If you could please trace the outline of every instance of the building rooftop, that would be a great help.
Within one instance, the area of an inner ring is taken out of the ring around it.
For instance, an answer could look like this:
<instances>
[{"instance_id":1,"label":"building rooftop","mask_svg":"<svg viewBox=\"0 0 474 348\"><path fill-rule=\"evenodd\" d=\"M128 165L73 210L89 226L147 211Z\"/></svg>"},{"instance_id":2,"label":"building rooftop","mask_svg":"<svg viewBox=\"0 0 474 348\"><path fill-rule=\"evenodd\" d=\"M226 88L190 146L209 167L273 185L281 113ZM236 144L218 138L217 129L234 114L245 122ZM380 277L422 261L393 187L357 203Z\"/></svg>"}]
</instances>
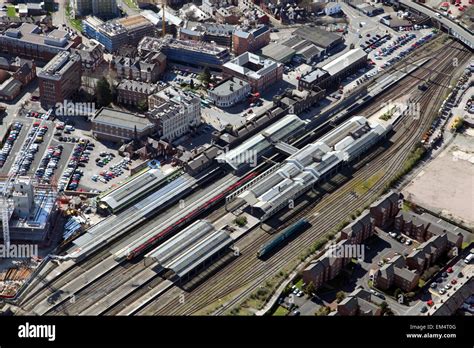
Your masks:
<instances>
[{"instance_id":1,"label":"building rooftop","mask_svg":"<svg viewBox=\"0 0 474 348\"><path fill-rule=\"evenodd\" d=\"M138 175L125 183L116 188L106 195L101 198L101 201L106 203L114 212L120 208L124 208L127 202L132 202L135 198L140 196L156 186L164 178L164 174L158 169L150 169L142 174Z\"/></svg>"},{"instance_id":2,"label":"building rooftop","mask_svg":"<svg viewBox=\"0 0 474 348\"><path fill-rule=\"evenodd\" d=\"M300 78L305 82L310 83L311 83L317 80L326 76L328 76L328 73L325 71L319 68L316 68L316 69L307 74Z\"/></svg>"},{"instance_id":3,"label":"building rooftop","mask_svg":"<svg viewBox=\"0 0 474 348\"><path fill-rule=\"evenodd\" d=\"M296 51L290 47L277 43L270 43L270 44L262 48L262 55L263 55L272 59L276 61L283 62L296 53Z\"/></svg>"},{"instance_id":4,"label":"building rooftop","mask_svg":"<svg viewBox=\"0 0 474 348\"><path fill-rule=\"evenodd\" d=\"M148 95L153 93L157 90L157 86L154 84L152 84L145 82L124 79L118 84L117 89L132 91L143 93Z\"/></svg>"},{"instance_id":5,"label":"building rooftop","mask_svg":"<svg viewBox=\"0 0 474 348\"><path fill-rule=\"evenodd\" d=\"M222 97L223 96L231 95L231 94L240 89L244 88L249 85L248 84L247 82L237 78L233 77L233 78L226 80L222 83L221 83L214 87L211 91L215 94Z\"/></svg>"},{"instance_id":6,"label":"building rooftop","mask_svg":"<svg viewBox=\"0 0 474 348\"><path fill-rule=\"evenodd\" d=\"M37 25L28 23L24 23L18 28L10 28L0 35L0 44L2 40L16 40L35 45L50 47L53 52L60 50L67 50L74 44L71 40L72 38L70 33L59 30L54 30L47 34L42 33L40 29Z\"/></svg>"},{"instance_id":7,"label":"building rooftop","mask_svg":"<svg viewBox=\"0 0 474 348\"><path fill-rule=\"evenodd\" d=\"M81 60L80 54L64 51L58 53L54 58L47 63L44 67L37 75L41 78L57 80L61 79L64 73L68 71L74 64Z\"/></svg>"},{"instance_id":8,"label":"building rooftop","mask_svg":"<svg viewBox=\"0 0 474 348\"><path fill-rule=\"evenodd\" d=\"M205 53L210 54L224 54L228 52L227 48L204 42L199 42L176 39L174 39L170 36L163 38L159 38L146 36L142 39L138 45L139 51L160 51L168 47L173 48L193 51Z\"/></svg>"},{"instance_id":9,"label":"building rooftop","mask_svg":"<svg viewBox=\"0 0 474 348\"><path fill-rule=\"evenodd\" d=\"M143 116L141 116L129 112L125 112L108 108L101 108L96 114L93 118L92 122L97 122L103 124L114 126L118 126L132 130L136 128L138 132L142 132L148 129L153 127L153 123Z\"/></svg>"},{"instance_id":10,"label":"building rooftop","mask_svg":"<svg viewBox=\"0 0 474 348\"><path fill-rule=\"evenodd\" d=\"M217 157L218 162L226 163L234 169L238 169L251 161L255 160L272 147L272 142L286 140L288 136L303 128L305 124L297 115L288 115L286 116L269 127L265 128L262 132L252 137L240 145L224 154ZM246 158L250 154L256 157L250 158Z\"/></svg>"},{"instance_id":11,"label":"building rooftop","mask_svg":"<svg viewBox=\"0 0 474 348\"><path fill-rule=\"evenodd\" d=\"M309 186L315 183L333 169L344 161L348 161L358 155L370 145L385 132L385 128L377 124L370 124L364 117L356 116L347 121L314 143L307 145L286 159L277 171L263 179L250 189L239 196L244 199L255 208L260 208L264 213L282 205L288 199L295 197ZM355 130L362 131L356 134Z\"/></svg>"},{"instance_id":12,"label":"building rooftop","mask_svg":"<svg viewBox=\"0 0 474 348\"><path fill-rule=\"evenodd\" d=\"M256 80L283 65L274 61L249 52L246 52L224 64L224 67L228 69L236 72L240 74Z\"/></svg>"},{"instance_id":13,"label":"building rooftop","mask_svg":"<svg viewBox=\"0 0 474 348\"><path fill-rule=\"evenodd\" d=\"M12 77L0 84L0 95L3 95L9 98L14 98L15 96L15 91L17 91L22 85L22 83L18 80Z\"/></svg>"},{"instance_id":14,"label":"building rooftop","mask_svg":"<svg viewBox=\"0 0 474 348\"><path fill-rule=\"evenodd\" d=\"M311 42L320 47L325 48L325 49L334 45L340 40L341 40L341 36L336 34L319 28L313 27L303 26L294 31L293 34L298 36Z\"/></svg>"},{"instance_id":15,"label":"building rooftop","mask_svg":"<svg viewBox=\"0 0 474 348\"><path fill-rule=\"evenodd\" d=\"M360 48L355 48L357 49L353 49L338 57L322 67L322 70L327 71L331 76L335 75L348 66L355 62L359 60L367 57L367 53Z\"/></svg>"}]
</instances>

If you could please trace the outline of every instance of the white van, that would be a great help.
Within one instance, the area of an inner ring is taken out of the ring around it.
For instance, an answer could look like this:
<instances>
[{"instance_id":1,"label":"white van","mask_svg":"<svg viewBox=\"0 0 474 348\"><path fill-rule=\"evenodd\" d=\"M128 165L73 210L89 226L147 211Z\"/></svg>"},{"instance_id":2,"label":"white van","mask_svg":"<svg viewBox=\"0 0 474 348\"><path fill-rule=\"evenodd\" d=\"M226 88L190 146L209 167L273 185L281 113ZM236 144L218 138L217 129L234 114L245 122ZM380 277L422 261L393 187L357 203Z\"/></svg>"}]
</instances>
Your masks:
<instances>
[{"instance_id":1,"label":"white van","mask_svg":"<svg viewBox=\"0 0 474 348\"><path fill-rule=\"evenodd\" d=\"M470 263L474 256L473 252L472 254L471 252L464 260L465 263L468 264Z\"/></svg>"}]
</instances>

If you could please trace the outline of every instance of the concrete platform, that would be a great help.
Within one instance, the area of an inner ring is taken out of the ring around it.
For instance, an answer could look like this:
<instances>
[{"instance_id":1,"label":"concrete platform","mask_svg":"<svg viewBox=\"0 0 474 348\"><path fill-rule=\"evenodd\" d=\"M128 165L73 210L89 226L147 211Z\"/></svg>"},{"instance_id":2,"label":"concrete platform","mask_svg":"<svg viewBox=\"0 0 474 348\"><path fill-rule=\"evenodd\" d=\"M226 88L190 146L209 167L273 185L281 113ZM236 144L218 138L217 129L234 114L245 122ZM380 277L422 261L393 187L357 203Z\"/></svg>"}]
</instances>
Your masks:
<instances>
[{"instance_id":1,"label":"concrete platform","mask_svg":"<svg viewBox=\"0 0 474 348\"><path fill-rule=\"evenodd\" d=\"M134 302L117 313L117 315L127 316L132 314L139 310L150 302L154 300L167 290L175 284L169 280L164 280L164 281L136 301Z\"/></svg>"}]
</instances>

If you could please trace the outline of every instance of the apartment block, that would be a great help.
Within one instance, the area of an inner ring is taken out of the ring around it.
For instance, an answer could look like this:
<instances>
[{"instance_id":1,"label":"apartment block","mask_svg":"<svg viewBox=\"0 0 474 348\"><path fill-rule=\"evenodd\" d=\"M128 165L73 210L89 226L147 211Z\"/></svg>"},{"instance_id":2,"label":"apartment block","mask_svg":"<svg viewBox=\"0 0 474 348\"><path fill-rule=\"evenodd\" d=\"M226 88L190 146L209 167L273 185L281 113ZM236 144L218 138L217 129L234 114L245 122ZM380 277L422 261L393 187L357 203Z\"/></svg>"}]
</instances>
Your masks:
<instances>
[{"instance_id":1,"label":"apartment block","mask_svg":"<svg viewBox=\"0 0 474 348\"><path fill-rule=\"evenodd\" d=\"M392 191L382 197L370 206L370 213L374 221L374 225L378 227L382 227L388 224L393 222L393 220L400 210L400 206L403 198L404 197L400 194Z\"/></svg>"},{"instance_id":2,"label":"apartment block","mask_svg":"<svg viewBox=\"0 0 474 348\"><path fill-rule=\"evenodd\" d=\"M337 305L337 310L336 315L345 316L378 316L382 315L380 306L376 305L373 301L373 295L365 289L357 289L350 294Z\"/></svg>"},{"instance_id":3,"label":"apartment block","mask_svg":"<svg viewBox=\"0 0 474 348\"><path fill-rule=\"evenodd\" d=\"M400 211L395 218L394 227L402 233L422 243L428 240L434 236L438 236L446 233L447 235L449 248L456 247L460 248L462 244L463 236L462 232L467 232L458 227L448 223L446 221L436 218L431 215L424 213L420 215L413 212L408 212Z\"/></svg>"},{"instance_id":4,"label":"apartment block","mask_svg":"<svg viewBox=\"0 0 474 348\"><path fill-rule=\"evenodd\" d=\"M448 251L448 241L447 234L445 233L441 235L434 236L422 244L408 255L406 259L407 265L410 269L414 269L421 273L425 270L434 265L437 260L444 254Z\"/></svg>"},{"instance_id":5,"label":"apartment block","mask_svg":"<svg viewBox=\"0 0 474 348\"><path fill-rule=\"evenodd\" d=\"M408 265L401 255L397 255L386 264L376 271L374 275L374 284L378 289L387 290L393 287L399 288L404 291L407 292L411 291L417 287L421 275L416 270L412 270L406 267Z\"/></svg>"},{"instance_id":6,"label":"apartment block","mask_svg":"<svg viewBox=\"0 0 474 348\"><path fill-rule=\"evenodd\" d=\"M369 211L365 210L359 217L359 218L344 228L341 232L341 238L349 240L351 244L361 244L365 240L374 234L374 224Z\"/></svg>"},{"instance_id":7,"label":"apartment block","mask_svg":"<svg viewBox=\"0 0 474 348\"><path fill-rule=\"evenodd\" d=\"M324 283L333 279L339 274L343 267L347 265L351 261L351 257L337 257L333 254L326 254L318 259L312 262L304 269L302 273L302 277L305 283L309 284L311 281L316 289L320 288ZM347 240L342 240L336 244L335 249L343 248L351 243Z\"/></svg>"}]
</instances>

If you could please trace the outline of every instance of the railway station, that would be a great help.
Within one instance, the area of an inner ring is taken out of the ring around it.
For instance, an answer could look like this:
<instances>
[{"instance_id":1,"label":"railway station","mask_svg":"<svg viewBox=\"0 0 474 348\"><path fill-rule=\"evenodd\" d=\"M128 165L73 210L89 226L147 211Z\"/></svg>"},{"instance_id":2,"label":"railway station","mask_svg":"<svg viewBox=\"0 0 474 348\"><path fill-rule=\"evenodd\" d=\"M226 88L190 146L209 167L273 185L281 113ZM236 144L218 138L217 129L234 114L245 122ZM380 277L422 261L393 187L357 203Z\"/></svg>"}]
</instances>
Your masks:
<instances>
[{"instance_id":1,"label":"railway station","mask_svg":"<svg viewBox=\"0 0 474 348\"><path fill-rule=\"evenodd\" d=\"M109 217L88 229L85 234L74 240L74 246L72 252L69 253L69 257L76 259L81 259L101 246L106 244L143 222L149 217L160 212L165 208L174 203L185 194L189 192L192 187L196 182L195 178L185 174L176 178L145 198L114 215L109 216ZM124 197L121 205L128 205L127 200L136 198L132 195L132 197ZM128 185L134 185L137 183L131 183Z\"/></svg>"},{"instance_id":2,"label":"railway station","mask_svg":"<svg viewBox=\"0 0 474 348\"><path fill-rule=\"evenodd\" d=\"M105 210L105 209L110 210L113 214L123 209L127 206L140 199L145 195L156 188L162 183L165 176L160 169L150 169L143 173L139 173L126 183L109 192L101 198L99 207Z\"/></svg>"},{"instance_id":3,"label":"railway station","mask_svg":"<svg viewBox=\"0 0 474 348\"><path fill-rule=\"evenodd\" d=\"M181 280L187 277L221 253L228 249L233 240L228 233L222 230L216 230L212 224L205 220L198 220L167 241L156 248L145 256L145 264L155 261L165 270L165 277L171 280Z\"/></svg>"},{"instance_id":4,"label":"railway station","mask_svg":"<svg viewBox=\"0 0 474 348\"><path fill-rule=\"evenodd\" d=\"M222 154L216 158L217 161L228 165L231 169L236 171L244 169L250 166L256 166L259 159L270 151L277 143L286 141L291 137L301 132L307 124L297 116L293 114L290 114L266 128L260 133L252 137L240 145L226 153Z\"/></svg>"},{"instance_id":5,"label":"railway station","mask_svg":"<svg viewBox=\"0 0 474 348\"><path fill-rule=\"evenodd\" d=\"M335 174L341 166L353 160L381 139L388 130L378 124L370 124L364 117L355 116L314 143L309 144L286 159L283 165L272 174L238 197L246 201L250 207L252 214L259 216L262 221L274 214L316 184Z\"/></svg>"}]
</instances>

